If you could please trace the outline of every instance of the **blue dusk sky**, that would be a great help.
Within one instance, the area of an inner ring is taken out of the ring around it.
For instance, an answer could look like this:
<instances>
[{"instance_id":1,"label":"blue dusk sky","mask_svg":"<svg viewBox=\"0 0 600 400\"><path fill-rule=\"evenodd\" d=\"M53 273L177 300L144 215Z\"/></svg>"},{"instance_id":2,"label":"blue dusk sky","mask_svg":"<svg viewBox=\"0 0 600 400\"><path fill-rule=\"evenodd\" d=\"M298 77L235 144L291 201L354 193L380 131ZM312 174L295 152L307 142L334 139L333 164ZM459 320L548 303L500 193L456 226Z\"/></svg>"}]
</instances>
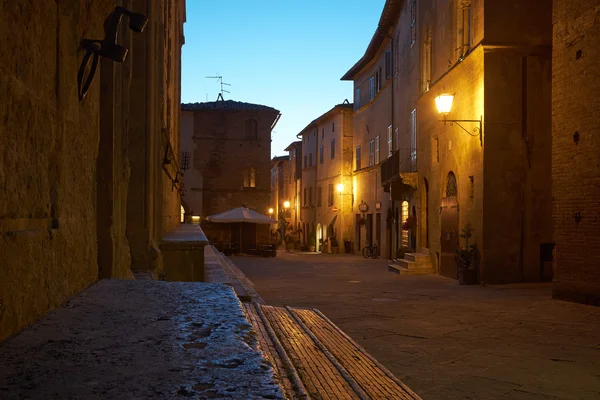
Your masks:
<instances>
[{"instance_id":1,"label":"blue dusk sky","mask_svg":"<svg viewBox=\"0 0 600 400\"><path fill-rule=\"evenodd\" d=\"M272 156L286 155L285 148L308 123L346 99L352 102L352 82L339 80L363 55L376 29L385 0L304 0L300 1L280 0L187 0L187 18L182 60L182 103L215 101L221 87L216 79L207 79L206 76L223 76L223 81L231 85L224 88L231 92L223 94L225 99L266 105L277 109L283 114L272 134Z\"/></svg>"}]
</instances>

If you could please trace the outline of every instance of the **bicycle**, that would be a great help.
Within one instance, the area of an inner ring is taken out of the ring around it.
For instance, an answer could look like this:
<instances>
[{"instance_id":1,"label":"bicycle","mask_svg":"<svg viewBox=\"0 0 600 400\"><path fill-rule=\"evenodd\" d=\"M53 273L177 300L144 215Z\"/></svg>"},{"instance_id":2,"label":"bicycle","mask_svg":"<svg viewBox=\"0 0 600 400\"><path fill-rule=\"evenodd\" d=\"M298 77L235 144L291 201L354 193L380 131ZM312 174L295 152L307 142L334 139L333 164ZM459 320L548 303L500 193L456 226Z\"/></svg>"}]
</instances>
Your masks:
<instances>
[{"instance_id":1,"label":"bicycle","mask_svg":"<svg viewBox=\"0 0 600 400\"><path fill-rule=\"evenodd\" d=\"M377 258L379 254L378 247L376 244L371 243L369 246L365 246L362 250L362 253L363 257L368 258L372 257L373 259Z\"/></svg>"}]
</instances>

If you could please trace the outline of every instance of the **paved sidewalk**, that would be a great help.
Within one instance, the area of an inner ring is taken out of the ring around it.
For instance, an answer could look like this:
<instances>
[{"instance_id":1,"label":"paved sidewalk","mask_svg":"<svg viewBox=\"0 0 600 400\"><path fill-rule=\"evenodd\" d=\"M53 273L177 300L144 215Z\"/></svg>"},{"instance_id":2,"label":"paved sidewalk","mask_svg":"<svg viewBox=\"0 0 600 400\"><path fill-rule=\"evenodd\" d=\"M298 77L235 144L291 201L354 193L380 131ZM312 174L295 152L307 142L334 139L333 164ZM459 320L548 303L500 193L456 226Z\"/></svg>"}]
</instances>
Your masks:
<instances>
[{"instance_id":1,"label":"paved sidewalk","mask_svg":"<svg viewBox=\"0 0 600 400\"><path fill-rule=\"evenodd\" d=\"M0 399L162 399L284 399L272 367L265 360L251 326L231 287L221 284L103 280L74 297L65 305L47 314L33 325L0 344Z\"/></svg>"},{"instance_id":2,"label":"paved sidewalk","mask_svg":"<svg viewBox=\"0 0 600 400\"><path fill-rule=\"evenodd\" d=\"M283 253L272 259L234 257L233 261L253 282L257 291L268 304L318 308L401 380L426 400L481 399L549 400L554 399L600 399L600 308L551 300L551 284L523 284L499 286L460 286L456 281L438 276L401 276L387 272L387 262L346 255L307 256Z\"/></svg>"}]
</instances>

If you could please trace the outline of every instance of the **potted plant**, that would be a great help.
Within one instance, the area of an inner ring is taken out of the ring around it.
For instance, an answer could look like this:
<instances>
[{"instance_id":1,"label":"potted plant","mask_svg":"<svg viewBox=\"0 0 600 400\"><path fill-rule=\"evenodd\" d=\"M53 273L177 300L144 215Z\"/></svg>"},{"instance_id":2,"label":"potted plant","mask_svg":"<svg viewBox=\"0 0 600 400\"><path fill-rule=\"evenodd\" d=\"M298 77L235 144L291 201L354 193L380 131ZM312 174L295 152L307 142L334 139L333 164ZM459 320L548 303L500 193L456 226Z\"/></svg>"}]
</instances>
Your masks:
<instances>
[{"instance_id":1,"label":"potted plant","mask_svg":"<svg viewBox=\"0 0 600 400\"><path fill-rule=\"evenodd\" d=\"M465 241L465 246L462 247L459 239L459 244L456 253L456 260L458 272L458 280L461 285L472 285L477 283L478 277L478 271L479 251L477 246L475 243L471 244L470 242L473 235L473 230L470 223L467 223L463 228L460 237Z\"/></svg>"},{"instance_id":2,"label":"potted plant","mask_svg":"<svg viewBox=\"0 0 600 400\"><path fill-rule=\"evenodd\" d=\"M315 252L316 248L316 241L314 233L310 235L308 241L308 251L311 252Z\"/></svg>"},{"instance_id":3,"label":"potted plant","mask_svg":"<svg viewBox=\"0 0 600 400\"><path fill-rule=\"evenodd\" d=\"M331 252L334 254L339 254L339 244L335 235L331 237Z\"/></svg>"}]
</instances>

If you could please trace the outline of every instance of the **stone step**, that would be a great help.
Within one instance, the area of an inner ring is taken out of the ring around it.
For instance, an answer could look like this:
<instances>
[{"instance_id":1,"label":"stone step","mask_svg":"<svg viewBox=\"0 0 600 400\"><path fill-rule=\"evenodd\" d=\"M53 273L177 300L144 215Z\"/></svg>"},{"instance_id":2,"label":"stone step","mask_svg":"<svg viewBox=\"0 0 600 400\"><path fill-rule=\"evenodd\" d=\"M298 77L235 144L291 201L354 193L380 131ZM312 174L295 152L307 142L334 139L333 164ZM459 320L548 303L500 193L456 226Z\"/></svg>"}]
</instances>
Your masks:
<instances>
[{"instance_id":1,"label":"stone step","mask_svg":"<svg viewBox=\"0 0 600 400\"><path fill-rule=\"evenodd\" d=\"M258 294L255 290L252 283L234 263L220 252L213 246L207 246L208 249L210 247L221 269L226 277L226 281L222 282L232 286L240 301L245 302L253 302L264 303L263 299Z\"/></svg>"},{"instance_id":2,"label":"stone step","mask_svg":"<svg viewBox=\"0 0 600 400\"><path fill-rule=\"evenodd\" d=\"M402 260L397 260L397 264L398 264L403 267L410 269L429 268L433 267L432 266L431 261L411 261L407 259L400 259Z\"/></svg>"},{"instance_id":3,"label":"stone step","mask_svg":"<svg viewBox=\"0 0 600 400\"><path fill-rule=\"evenodd\" d=\"M428 248L421 248L420 251L420 253L428 255L430 255L430 252Z\"/></svg>"},{"instance_id":4,"label":"stone step","mask_svg":"<svg viewBox=\"0 0 600 400\"><path fill-rule=\"evenodd\" d=\"M425 275L434 274L433 268L411 268L411 269L401 266L397 264L388 264L388 271L398 274L403 275Z\"/></svg>"},{"instance_id":5,"label":"stone step","mask_svg":"<svg viewBox=\"0 0 600 400\"><path fill-rule=\"evenodd\" d=\"M405 253L403 258L409 261L422 262L429 262L431 257L427 254L419 253Z\"/></svg>"}]
</instances>

